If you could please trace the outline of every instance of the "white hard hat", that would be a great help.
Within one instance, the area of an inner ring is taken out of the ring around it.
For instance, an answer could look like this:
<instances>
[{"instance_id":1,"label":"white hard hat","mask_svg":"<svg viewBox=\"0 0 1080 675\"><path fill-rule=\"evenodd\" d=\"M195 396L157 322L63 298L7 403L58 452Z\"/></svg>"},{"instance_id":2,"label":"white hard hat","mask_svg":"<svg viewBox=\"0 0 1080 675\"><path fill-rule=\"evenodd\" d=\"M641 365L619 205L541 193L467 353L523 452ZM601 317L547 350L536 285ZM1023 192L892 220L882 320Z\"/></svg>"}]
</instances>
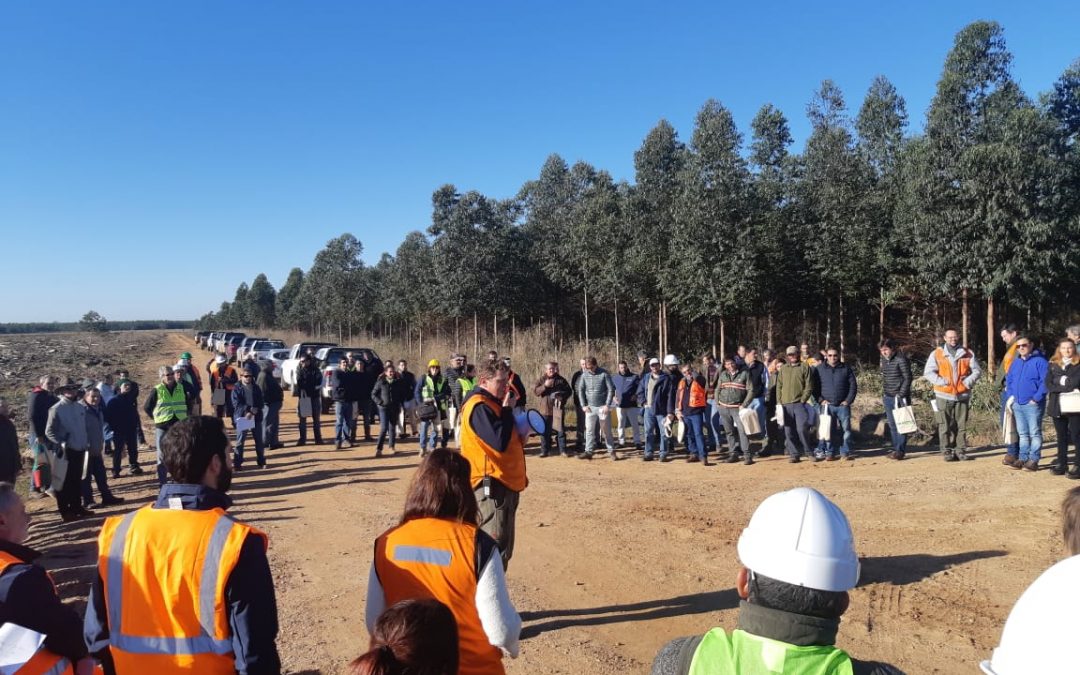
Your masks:
<instances>
[{"instance_id":1,"label":"white hard hat","mask_svg":"<svg viewBox=\"0 0 1080 675\"><path fill-rule=\"evenodd\" d=\"M860 566L854 547L852 531L845 515L838 507L814 489L801 487L771 495L758 506L740 537L737 548L739 558L744 566L757 573L789 584L825 591L847 591L855 587L858 581Z\"/></svg>"},{"instance_id":2,"label":"white hard hat","mask_svg":"<svg viewBox=\"0 0 1080 675\"><path fill-rule=\"evenodd\" d=\"M673 354L669 354L665 356L663 363L666 366L680 365L679 359Z\"/></svg>"},{"instance_id":3,"label":"white hard hat","mask_svg":"<svg viewBox=\"0 0 1080 675\"><path fill-rule=\"evenodd\" d=\"M989 675L1007 675L1035 673L1061 673L1076 672L1077 666L1075 649L1070 641L1075 638L1075 625L1067 618L1075 615L1076 607L1080 605L1080 587L1075 583L1080 574L1080 555L1058 562L1040 575L1020 596L1007 618L999 646L993 650L991 659L980 664L981 670Z\"/></svg>"},{"instance_id":4,"label":"white hard hat","mask_svg":"<svg viewBox=\"0 0 1080 675\"><path fill-rule=\"evenodd\" d=\"M227 358L223 355L219 355L215 358L216 363L221 364L223 364L227 362Z\"/></svg>"}]
</instances>

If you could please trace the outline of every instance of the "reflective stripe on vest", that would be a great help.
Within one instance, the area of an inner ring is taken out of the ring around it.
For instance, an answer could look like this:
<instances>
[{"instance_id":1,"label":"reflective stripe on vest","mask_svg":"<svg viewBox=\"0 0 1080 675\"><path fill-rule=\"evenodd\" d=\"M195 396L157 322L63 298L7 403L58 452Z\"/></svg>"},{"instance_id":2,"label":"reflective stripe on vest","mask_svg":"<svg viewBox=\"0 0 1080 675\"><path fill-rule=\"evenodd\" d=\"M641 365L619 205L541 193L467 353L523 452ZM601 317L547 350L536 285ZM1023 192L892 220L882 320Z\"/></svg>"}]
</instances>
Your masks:
<instances>
[{"instance_id":1,"label":"reflective stripe on vest","mask_svg":"<svg viewBox=\"0 0 1080 675\"><path fill-rule=\"evenodd\" d=\"M715 628L706 633L694 654L688 675L736 675L742 673L752 673L794 675L852 675L853 671L850 659L844 651L832 646L798 646L754 635L741 630L735 630L729 637L722 628Z\"/></svg>"},{"instance_id":2,"label":"reflective stripe on vest","mask_svg":"<svg viewBox=\"0 0 1080 675\"><path fill-rule=\"evenodd\" d=\"M198 617L202 633L195 637L156 637L132 635L124 632L121 617L125 546L131 525L139 510L125 516L114 532L107 556L106 600L110 632L110 645L120 650L131 654L192 655L207 654L232 655L232 639L214 639L216 591L224 546L235 523L222 514L213 529L206 549L198 595Z\"/></svg>"},{"instance_id":3,"label":"reflective stripe on vest","mask_svg":"<svg viewBox=\"0 0 1080 675\"><path fill-rule=\"evenodd\" d=\"M476 600L479 573L478 565L485 561L478 560L478 537L485 537L477 526L439 518L415 518L380 535L375 544L374 567L388 606L409 598L433 598L445 604L453 614L457 623L460 652L459 675L494 675L504 673L501 651L490 643L479 616ZM493 550L489 560L501 565Z\"/></svg>"},{"instance_id":4,"label":"reflective stripe on vest","mask_svg":"<svg viewBox=\"0 0 1080 675\"><path fill-rule=\"evenodd\" d=\"M26 651L16 655L5 650L2 655L4 659L4 666L8 668L18 665L18 669L12 672L16 675L73 675L74 671L69 660L46 649L42 644L46 636L40 633L8 621L0 628L5 644L23 643L27 645ZM0 551L0 575L12 565L30 564L4 551ZM38 645L35 651L29 653L34 643ZM17 660L22 658L27 658L20 666ZM16 661L10 661L13 657ZM21 633L21 638L17 637Z\"/></svg>"},{"instance_id":5,"label":"reflective stripe on vest","mask_svg":"<svg viewBox=\"0 0 1080 675\"><path fill-rule=\"evenodd\" d=\"M163 384L156 385L157 401L154 410L154 424L163 424L175 420L182 420L187 418L187 404L185 392L182 383L177 381L172 392Z\"/></svg>"},{"instance_id":6,"label":"reflective stripe on vest","mask_svg":"<svg viewBox=\"0 0 1080 675\"><path fill-rule=\"evenodd\" d=\"M705 407L707 404L707 398L705 389L696 377L691 380L689 407L694 408ZM679 381L678 391L677 408L681 408L683 403L686 381L685 377Z\"/></svg>"},{"instance_id":7,"label":"reflective stripe on vest","mask_svg":"<svg viewBox=\"0 0 1080 675\"><path fill-rule=\"evenodd\" d=\"M481 390L469 396L463 404L461 430L459 445L461 454L470 462L471 472L470 482L474 488L481 483L485 475L491 476L513 491L520 492L526 488L526 469L523 446L520 436L516 433L510 433L506 448L501 452L490 446L473 430L471 420L476 406L487 406L497 418L502 415L502 407L500 402L493 400Z\"/></svg>"}]
</instances>

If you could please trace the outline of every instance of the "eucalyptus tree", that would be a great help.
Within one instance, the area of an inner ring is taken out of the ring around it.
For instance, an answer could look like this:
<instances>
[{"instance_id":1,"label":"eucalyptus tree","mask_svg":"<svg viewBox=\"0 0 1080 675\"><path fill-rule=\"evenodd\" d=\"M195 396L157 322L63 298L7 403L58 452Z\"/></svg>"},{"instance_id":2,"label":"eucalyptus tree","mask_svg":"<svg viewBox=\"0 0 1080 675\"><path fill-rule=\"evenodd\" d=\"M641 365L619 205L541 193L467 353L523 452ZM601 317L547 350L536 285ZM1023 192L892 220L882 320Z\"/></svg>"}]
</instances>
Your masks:
<instances>
[{"instance_id":1,"label":"eucalyptus tree","mask_svg":"<svg viewBox=\"0 0 1080 675\"><path fill-rule=\"evenodd\" d=\"M276 324L280 327L297 327L292 321L293 309L303 283L304 277L303 269L295 267L290 270L285 282L278 291L275 300Z\"/></svg>"},{"instance_id":2,"label":"eucalyptus tree","mask_svg":"<svg viewBox=\"0 0 1080 675\"><path fill-rule=\"evenodd\" d=\"M264 273L260 273L253 281L247 295L248 318L251 325L260 328L269 328L275 325L276 314L275 312L276 292Z\"/></svg>"}]
</instances>

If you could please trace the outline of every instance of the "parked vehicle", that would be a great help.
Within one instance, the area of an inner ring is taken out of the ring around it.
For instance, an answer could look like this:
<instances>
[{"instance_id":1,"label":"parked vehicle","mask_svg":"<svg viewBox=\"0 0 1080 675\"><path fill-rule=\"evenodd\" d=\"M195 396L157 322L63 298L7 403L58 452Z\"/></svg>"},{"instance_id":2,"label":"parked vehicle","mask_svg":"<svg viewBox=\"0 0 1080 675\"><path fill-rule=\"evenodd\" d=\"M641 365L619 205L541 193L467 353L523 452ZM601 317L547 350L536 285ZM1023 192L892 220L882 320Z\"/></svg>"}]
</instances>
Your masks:
<instances>
[{"instance_id":1,"label":"parked vehicle","mask_svg":"<svg viewBox=\"0 0 1080 675\"><path fill-rule=\"evenodd\" d=\"M323 379L321 394L323 402L323 408L328 411L332 404L332 395L333 387L337 386L337 373L340 367L340 362L350 352L358 356L364 353L365 361L374 361L381 366L382 362L374 351L368 348L354 348L334 346L321 349L315 354Z\"/></svg>"},{"instance_id":2,"label":"parked vehicle","mask_svg":"<svg viewBox=\"0 0 1080 675\"><path fill-rule=\"evenodd\" d=\"M293 345L289 351L288 357L282 365L282 384L284 388L289 388L295 385L295 376L299 363L300 356L310 348L313 352L324 347L331 346L335 346L334 343L316 342L302 342Z\"/></svg>"},{"instance_id":3,"label":"parked vehicle","mask_svg":"<svg viewBox=\"0 0 1080 675\"><path fill-rule=\"evenodd\" d=\"M265 351L262 352L256 351L256 361L260 368L264 368L268 362L273 363L274 368L273 373L274 377L280 380L282 379L282 365L289 356L289 351L284 348L279 350Z\"/></svg>"},{"instance_id":4,"label":"parked vehicle","mask_svg":"<svg viewBox=\"0 0 1080 675\"><path fill-rule=\"evenodd\" d=\"M196 346L203 346L206 336L210 333L207 331L200 331L196 333L194 340Z\"/></svg>"},{"instance_id":5,"label":"parked vehicle","mask_svg":"<svg viewBox=\"0 0 1080 675\"><path fill-rule=\"evenodd\" d=\"M265 337L260 337L246 336L237 347L237 359L241 362L246 359L251 346L257 341L269 339Z\"/></svg>"}]
</instances>

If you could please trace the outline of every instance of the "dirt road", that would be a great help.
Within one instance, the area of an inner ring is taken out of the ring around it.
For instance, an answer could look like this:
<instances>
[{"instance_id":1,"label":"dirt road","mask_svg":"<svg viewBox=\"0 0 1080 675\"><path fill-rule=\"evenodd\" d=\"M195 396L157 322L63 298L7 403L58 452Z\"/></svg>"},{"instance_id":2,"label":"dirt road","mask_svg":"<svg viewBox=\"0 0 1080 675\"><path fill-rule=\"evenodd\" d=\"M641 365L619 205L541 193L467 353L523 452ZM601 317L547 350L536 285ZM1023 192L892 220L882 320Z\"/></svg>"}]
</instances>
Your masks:
<instances>
[{"instance_id":1,"label":"dirt road","mask_svg":"<svg viewBox=\"0 0 1080 675\"><path fill-rule=\"evenodd\" d=\"M524 620L521 658L507 663L510 674L585 673L646 673L658 648L672 637L700 633L715 625L734 626L737 611L735 542L755 506L769 493L799 485L815 487L836 501L852 519L863 575L841 627L838 643L857 657L887 660L911 673L972 673L996 644L1008 610L1024 588L1062 554L1058 506L1071 482L1044 471L1034 474L1002 468L999 450L982 450L973 462L946 464L933 454L915 453L899 464L872 450L853 463L792 464L774 456L752 466L642 463L637 455L621 461L529 457L530 488L523 494L518 517L517 546L508 577L511 595ZM373 443L336 452L331 445L296 447L295 405L287 398L282 437L289 447L271 452L267 470L245 470L234 480L235 515L268 531L281 620L280 650L288 673L336 673L367 646L363 620L364 593L374 537L397 521L407 483L418 460L415 441L399 445L399 456L375 460ZM44 564L54 571L62 596L85 598L94 558L93 544L101 519L63 527L44 499L36 501L32 544L48 552ZM191 347L186 335L168 335L158 355L135 373L145 385L154 381L151 371ZM140 505L156 492L150 478L117 480L120 493ZM324 417L324 438L333 436Z\"/></svg>"}]
</instances>

